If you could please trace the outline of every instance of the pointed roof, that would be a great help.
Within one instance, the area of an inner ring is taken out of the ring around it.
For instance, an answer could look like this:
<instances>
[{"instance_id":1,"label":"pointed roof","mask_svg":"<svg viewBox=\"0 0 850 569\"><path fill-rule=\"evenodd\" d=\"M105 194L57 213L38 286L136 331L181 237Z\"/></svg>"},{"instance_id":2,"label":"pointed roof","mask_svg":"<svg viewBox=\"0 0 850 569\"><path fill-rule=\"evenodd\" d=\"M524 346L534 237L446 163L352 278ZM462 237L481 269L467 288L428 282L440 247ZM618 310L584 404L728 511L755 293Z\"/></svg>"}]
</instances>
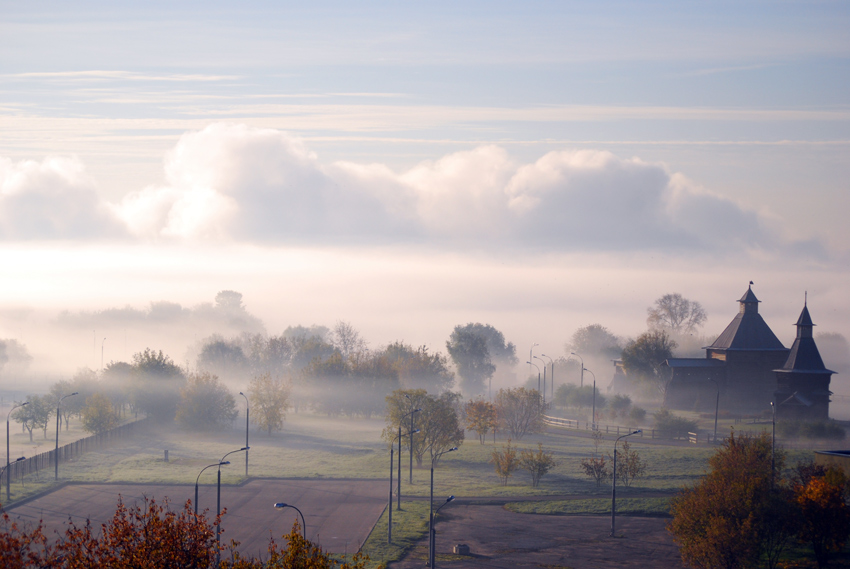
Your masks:
<instances>
[{"instance_id":1,"label":"pointed roof","mask_svg":"<svg viewBox=\"0 0 850 569\"><path fill-rule=\"evenodd\" d=\"M813 323L805 303L797 324L797 336L790 350L788 359L782 369L776 371L796 373L834 374L834 372L826 368L820 355L812 334Z\"/></svg>"},{"instance_id":2,"label":"pointed roof","mask_svg":"<svg viewBox=\"0 0 850 569\"><path fill-rule=\"evenodd\" d=\"M758 301L750 286L739 301L740 307L738 314L708 349L721 350L762 351L778 351L786 349L769 327L758 312Z\"/></svg>"}]
</instances>

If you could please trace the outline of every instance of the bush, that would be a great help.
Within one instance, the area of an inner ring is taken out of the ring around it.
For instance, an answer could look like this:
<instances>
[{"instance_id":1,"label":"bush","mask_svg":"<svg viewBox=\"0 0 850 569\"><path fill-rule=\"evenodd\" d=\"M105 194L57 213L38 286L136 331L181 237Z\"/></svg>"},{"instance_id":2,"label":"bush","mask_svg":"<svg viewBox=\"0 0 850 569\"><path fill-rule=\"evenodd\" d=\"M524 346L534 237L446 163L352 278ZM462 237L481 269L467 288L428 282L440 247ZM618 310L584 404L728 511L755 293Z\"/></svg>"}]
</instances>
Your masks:
<instances>
[{"instance_id":1,"label":"bush","mask_svg":"<svg viewBox=\"0 0 850 569\"><path fill-rule=\"evenodd\" d=\"M629 419L635 424L641 423L646 420L647 411L641 407L633 406L630 410L628 414Z\"/></svg>"},{"instance_id":2,"label":"bush","mask_svg":"<svg viewBox=\"0 0 850 569\"><path fill-rule=\"evenodd\" d=\"M790 438L798 437L812 439L820 439L843 440L846 435L844 428L835 422L830 421L810 422L788 421L783 421L776 424L777 434L783 437Z\"/></svg>"},{"instance_id":3,"label":"bush","mask_svg":"<svg viewBox=\"0 0 850 569\"><path fill-rule=\"evenodd\" d=\"M686 436L688 432L694 432L698 429L696 421L691 420L672 414L668 409L662 409L653 414L655 422L655 428L662 436L666 436L670 438Z\"/></svg>"}]
</instances>

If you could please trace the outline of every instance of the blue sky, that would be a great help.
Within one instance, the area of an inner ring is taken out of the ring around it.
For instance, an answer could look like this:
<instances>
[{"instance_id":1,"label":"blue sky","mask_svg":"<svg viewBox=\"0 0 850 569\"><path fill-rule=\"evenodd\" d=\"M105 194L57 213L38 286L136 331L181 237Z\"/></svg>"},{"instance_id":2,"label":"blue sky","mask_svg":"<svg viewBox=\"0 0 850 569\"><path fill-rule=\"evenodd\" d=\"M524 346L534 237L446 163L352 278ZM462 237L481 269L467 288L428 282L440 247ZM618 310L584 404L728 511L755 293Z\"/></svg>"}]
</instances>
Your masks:
<instances>
[{"instance_id":1,"label":"blue sky","mask_svg":"<svg viewBox=\"0 0 850 569\"><path fill-rule=\"evenodd\" d=\"M174 2L3 2L0 39L0 259L20 259L23 251L44 259L48 269L17 265L0 284L7 308L89 309L168 298L191 305L224 288L239 288L271 327L348 319L379 343L404 337L438 347L453 325L466 320L494 321L519 345L544 335L558 345L578 326L599 320L625 335L640 332L648 303L673 289L705 303L719 333L742 287L752 278L782 307L776 318L794 319L803 290L823 306L824 328L847 334L850 187L850 65L850 6L845 2L373 2L275 3ZM369 291L345 285L355 275L387 277L395 294L412 269L457 281L455 298L423 292L418 311L383 313ZM266 272L270 262L309 253L328 260L297 274L274 274L302 290L313 291L317 282L340 282L333 307L317 296L281 306ZM100 260L132 252L144 260L147 286L137 288L138 274L129 269L101 273ZM564 293L551 297L538 282L508 282L501 272L507 264L514 273L560 283ZM247 247L256 261L237 275L216 265L243 261ZM49 271L51 254L71 260L61 273ZM468 267L491 277L485 295ZM583 285L567 275L596 266ZM404 326L415 317L422 325L421 340ZM623 285L599 288L614 269ZM36 327L12 321L5 333ZM32 284L69 280L73 287ZM527 297L547 298L529 307Z\"/></svg>"}]
</instances>

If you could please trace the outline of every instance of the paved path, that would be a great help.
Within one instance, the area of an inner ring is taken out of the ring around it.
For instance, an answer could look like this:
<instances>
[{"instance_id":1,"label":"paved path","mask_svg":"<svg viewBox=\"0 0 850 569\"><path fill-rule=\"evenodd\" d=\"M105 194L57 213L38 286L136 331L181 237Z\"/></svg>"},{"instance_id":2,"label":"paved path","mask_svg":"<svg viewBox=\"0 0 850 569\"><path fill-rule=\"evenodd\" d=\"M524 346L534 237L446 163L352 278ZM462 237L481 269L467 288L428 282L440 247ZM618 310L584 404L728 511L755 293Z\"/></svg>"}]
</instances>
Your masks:
<instances>
[{"instance_id":1,"label":"paved path","mask_svg":"<svg viewBox=\"0 0 850 569\"><path fill-rule=\"evenodd\" d=\"M369 534L386 505L386 482L381 480L260 480L254 479L240 486L223 486L221 490L221 505L228 510L222 521L222 543L228 543L232 538L240 542L239 551L249 555L265 555L270 535L274 534L276 539L290 531L297 512L290 508L279 511L272 507L277 501L295 505L304 513L308 539L318 543L327 551L335 553L350 553L357 550ZM149 496L161 503L164 497L170 498L172 510L181 509L187 499L194 499L194 485L116 484L68 484L58 490L11 508L7 511L13 518L32 523L42 519L50 536L56 530L62 532L69 518L81 526L87 518L97 527L113 517L119 494L129 506ZM199 507L213 511L216 505L216 486L205 485L199 488Z\"/></svg>"},{"instance_id":2,"label":"paved path","mask_svg":"<svg viewBox=\"0 0 850 569\"><path fill-rule=\"evenodd\" d=\"M610 538L610 516L555 516L511 513L498 505L447 505L441 512L441 518L437 528L437 565L442 568L461 569L505 568L594 569L650 568L657 569L683 569L677 546L665 529L667 519L628 517L617 517L617 538ZM421 569L427 560L427 536L404 559L390 565L390 569ZM454 544L468 544L471 556L458 556L451 553Z\"/></svg>"}]
</instances>

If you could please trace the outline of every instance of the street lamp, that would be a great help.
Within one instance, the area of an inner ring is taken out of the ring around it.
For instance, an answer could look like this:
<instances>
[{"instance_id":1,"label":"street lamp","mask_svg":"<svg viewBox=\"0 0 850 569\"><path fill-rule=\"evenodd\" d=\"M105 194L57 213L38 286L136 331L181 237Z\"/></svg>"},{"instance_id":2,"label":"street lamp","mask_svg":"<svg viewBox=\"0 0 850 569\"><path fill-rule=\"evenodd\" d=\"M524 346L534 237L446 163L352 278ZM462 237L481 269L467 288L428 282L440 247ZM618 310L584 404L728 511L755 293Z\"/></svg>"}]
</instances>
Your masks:
<instances>
[{"instance_id":1,"label":"street lamp","mask_svg":"<svg viewBox=\"0 0 850 569\"><path fill-rule=\"evenodd\" d=\"M273 508L280 510L287 508L291 508L297 511L301 517L302 525L302 535L306 542L306 526L303 514L300 509L293 505L280 502L282 503L275 503Z\"/></svg>"},{"instance_id":2,"label":"street lamp","mask_svg":"<svg viewBox=\"0 0 850 569\"><path fill-rule=\"evenodd\" d=\"M78 392L76 392L66 395L60 398L57 404L56 432L55 451L54 459L55 471L55 480L58 481L58 466L59 458L58 454L59 430L60 408L62 402L65 398L73 396L78 395Z\"/></svg>"},{"instance_id":3,"label":"street lamp","mask_svg":"<svg viewBox=\"0 0 850 569\"><path fill-rule=\"evenodd\" d=\"M398 508L400 511L401 481L401 438L399 438L398 479ZM417 408L402 416L399 423L399 437L401 434L401 424L404 419L409 416L410 418L410 432L414 431L414 420L413 415L423 409ZM412 485L413 450L412 434L409 447L409 484ZM405 397L409 400L411 399L409 395L405 393Z\"/></svg>"},{"instance_id":4,"label":"street lamp","mask_svg":"<svg viewBox=\"0 0 850 569\"><path fill-rule=\"evenodd\" d=\"M435 565L436 533L435 527L431 529L431 535L429 556L430 568L434 569ZM436 522L436 517L439 511L446 505L454 500L455 496L452 495L448 497L444 503L434 512L433 516Z\"/></svg>"},{"instance_id":5,"label":"street lamp","mask_svg":"<svg viewBox=\"0 0 850 569\"><path fill-rule=\"evenodd\" d=\"M571 352L571 355L579 358L581 362L580 388L581 387L583 387L583 373L585 369L584 366L583 362L583 358L578 354L574 352Z\"/></svg>"},{"instance_id":6,"label":"street lamp","mask_svg":"<svg viewBox=\"0 0 850 569\"><path fill-rule=\"evenodd\" d=\"M393 479L393 457L395 440L399 438L399 447L400 445L401 432L399 435L392 440L390 447L391 452L390 457L390 486L389 491L388 514L388 544L392 543L392 501ZM419 432L421 430L417 429L406 434L411 435ZM399 472L399 510L400 508L400 470ZM399 454L401 452L399 448ZM400 467L400 461L399 463L399 469Z\"/></svg>"},{"instance_id":7,"label":"street lamp","mask_svg":"<svg viewBox=\"0 0 850 569\"><path fill-rule=\"evenodd\" d=\"M769 402L772 408L772 434L771 457L771 482L773 487L775 476L775 437L776 415L776 409L778 406L788 402L796 396L797 392L795 391L792 395L780 403L775 405L773 401Z\"/></svg>"},{"instance_id":8,"label":"street lamp","mask_svg":"<svg viewBox=\"0 0 850 569\"><path fill-rule=\"evenodd\" d=\"M526 362L530 364L532 359L533 359L533 348L540 345L538 343L534 343L531 348L530 351L529 356L529 360L530 361Z\"/></svg>"},{"instance_id":9,"label":"street lamp","mask_svg":"<svg viewBox=\"0 0 850 569\"><path fill-rule=\"evenodd\" d=\"M716 399L715 419L714 424L714 433L713 440L716 445L717 432L719 409L719 397L720 393L719 382L715 379L709 378L709 381L713 382L717 388Z\"/></svg>"},{"instance_id":10,"label":"street lamp","mask_svg":"<svg viewBox=\"0 0 850 569\"><path fill-rule=\"evenodd\" d=\"M540 369L537 365L530 361L526 362L538 369L538 394L540 391Z\"/></svg>"},{"instance_id":11,"label":"street lamp","mask_svg":"<svg viewBox=\"0 0 850 569\"><path fill-rule=\"evenodd\" d=\"M434 558L433 554L434 550L434 537L433 533L434 525L433 497L434 475L434 463L444 454L458 450L458 447L453 447L449 449L436 454L432 459L430 473L430 485L429 508L429 556L431 569L434 569Z\"/></svg>"},{"instance_id":12,"label":"street lamp","mask_svg":"<svg viewBox=\"0 0 850 569\"><path fill-rule=\"evenodd\" d=\"M534 359L536 359L540 360L543 364L543 388L542 393L543 401L545 404L546 394L546 361L541 358L537 356L534 356Z\"/></svg>"},{"instance_id":13,"label":"street lamp","mask_svg":"<svg viewBox=\"0 0 850 569\"><path fill-rule=\"evenodd\" d=\"M549 359L551 367L550 382L551 385L550 390L553 401L554 399L554 363L553 359L545 354L541 354L542 357Z\"/></svg>"},{"instance_id":14,"label":"street lamp","mask_svg":"<svg viewBox=\"0 0 850 569\"><path fill-rule=\"evenodd\" d=\"M207 469L213 467L224 465L228 465L231 463L228 461L212 464L205 467L200 471L196 479L195 488L195 493L194 512L196 516L198 513L199 489L199 479L202 473Z\"/></svg>"},{"instance_id":15,"label":"street lamp","mask_svg":"<svg viewBox=\"0 0 850 569\"><path fill-rule=\"evenodd\" d=\"M592 410L592 430L596 430L595 420L596 418L595 414L596 392L596 380L594 372L582 366L583 371L588 371L593 377L593 387Z\"/></svg>"},{"instance_id":16,"label":"street lamp","mask_svg":"<svg viewBox=\"0 0 850 569\"><path fill-rule=\"evenodd\" d=\"M249 449L249 402L247 396L242 392L238 393L245 398L246 402L246 440L245 447ZM249 451L246 450L245 455L245 474L247 478L249 471Z\"/></svg>"},{"instance_id":17,"label":"street lamp","mask_svg":"<svg viewBox=\"0 0 850 569\"><path fill-rule=\"evenodd\" d=\"M217 518L216 535L216 539L217 543L216 548L216 567L218 567L220 563L220 514L221 510L220 501L221 477L221 466L224 465L229 464L229 461L225 461L224 459L231 454L249 450L249 447L243 447L243 448L226 453L218 463L217 488L217 501L216 514Z\"/></svg>"},{"instance_id":18,"label":"street lamp","mask_svg":"<svg viewBox=\"0 0 850 569\"><path fill-rule=\"evenodd\" d=\"M612 493L612 503L611 526L611 531L610 536L615 537L615 525L616 505L615 501L616 497L616 476L617 444L620 439L643 432L639 429L621 436L616 439L615 443L613 459Z\"/></svg>"},{"instance_id":19,"label":"street lamp","mask_svg":"<svg viewBox=\"0 0 850 569\"><path fill-rule=\"evenodd\" d=\"M3 474L7 472L11 464L7 455L7 464L0 472L0 479L2 479ZM7 478L6 477L7 483L7 502L9 499L8 492L9 492L8 488L9 478L9 474L6 474ZM13 462L17 463L26 459L27 458L23 456L18 458Z\"/></svg>"},{"instance_id":20,"label":"street lamp","mask_svg":"<svg viewBox=\"0 0 850 569\"><path fill-rule=\"evenodd\" d=\"M7 415L7 463L6 468L8 468L10 464L10 416L13 411L18 408L25 406L29 404L29 402L23 402L25 403L18 404L13 407L12 408ZM10 482L7 476L6 483L6 499L8 503L10 499Z\"/></svg>"}]
</instances>

